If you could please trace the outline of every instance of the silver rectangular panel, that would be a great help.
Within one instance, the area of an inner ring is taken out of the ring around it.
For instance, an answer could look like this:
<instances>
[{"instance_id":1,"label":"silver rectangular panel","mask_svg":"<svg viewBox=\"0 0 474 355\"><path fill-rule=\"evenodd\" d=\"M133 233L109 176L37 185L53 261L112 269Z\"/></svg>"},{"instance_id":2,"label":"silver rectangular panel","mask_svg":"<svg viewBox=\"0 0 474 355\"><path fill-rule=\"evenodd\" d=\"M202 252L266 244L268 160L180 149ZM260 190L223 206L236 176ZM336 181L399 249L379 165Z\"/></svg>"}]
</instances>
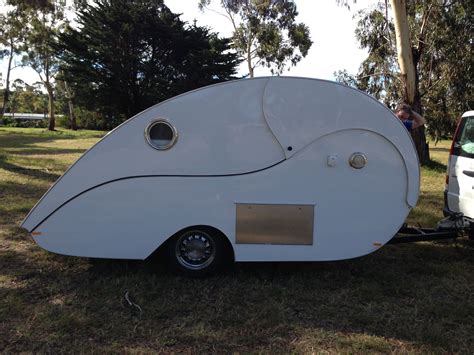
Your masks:
<instances>
[{"instance_id":1,"label":"silver rectangular panel","mask_svg":"<svg viewBox=\"0 0 474 355\"><path fill-rule=\"evenodd\" d=\"M314 205L267 204L248 204L236 203L236 244L271 244L294 245L313 245L313 240L314 210Z\"/></svg>"}]
</instances>

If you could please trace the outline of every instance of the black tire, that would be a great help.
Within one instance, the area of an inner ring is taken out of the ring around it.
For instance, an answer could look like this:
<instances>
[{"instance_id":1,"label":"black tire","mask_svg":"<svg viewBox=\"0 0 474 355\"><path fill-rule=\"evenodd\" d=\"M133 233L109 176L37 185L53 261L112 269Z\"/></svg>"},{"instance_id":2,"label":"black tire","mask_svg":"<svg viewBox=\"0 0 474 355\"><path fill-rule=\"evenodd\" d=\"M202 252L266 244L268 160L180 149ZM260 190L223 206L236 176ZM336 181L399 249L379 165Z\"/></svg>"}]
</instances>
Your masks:
<instances>
[{"instance_id":1,"label":"black tire","mask_svg":"<svg viewBox=\"0 0 474 355\"><path fill-rule=\"evenodd\" d=\"M192 277L205 277L214 274L224 266L233 261L232 250L226 237L218 231L212 228L199 226L186 229L178 233L167 242L166 251L168 263L172 271L181 275Z\"/></svg>"}]
</instances>

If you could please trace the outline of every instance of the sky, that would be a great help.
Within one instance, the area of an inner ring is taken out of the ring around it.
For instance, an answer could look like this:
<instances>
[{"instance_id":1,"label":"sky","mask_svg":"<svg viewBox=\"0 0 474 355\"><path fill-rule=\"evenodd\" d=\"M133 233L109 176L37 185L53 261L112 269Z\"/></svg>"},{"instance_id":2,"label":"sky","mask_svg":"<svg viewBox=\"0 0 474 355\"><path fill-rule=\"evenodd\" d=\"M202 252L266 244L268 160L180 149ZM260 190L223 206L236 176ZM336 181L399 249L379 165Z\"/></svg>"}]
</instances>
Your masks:
<instances>
[{"instance_id":1,"label":"sky","mask_svg":"<svg viewBox=\"0 0 474 355\"><path fill-rule=\"evenodd\" d=\"M307 56L283 75L298 76L334 80L334 71L346 69L349 73L356 74L361 63L367 57L367 52L359 48L354 33L356 21L353 17L359 10L375 6L377 0L357 0L355 4L350 0L350 10L336 4L336 0L295 0L299 14L296 21L305 23L309 27L313 44ZM212 11L201 12L198 8L198 0L165 0L165 4L175 13L181 13L181 19L191 23L196 19L197 25L210 27L214 31L223 36L231 36L232 26L226 18ZM31 68L15 68L11 74L11 82L18 78L30 84L39 80L37 75ZM255 76L261 76L270 75L270 71L266 68L258 67L255 72ZM2 75L2 81L4 82L6 74L7 63L4 59L0 64ZM247 74L246 65L242 63L238 74L243 75ZM211 9L219 10L218 4L220 0L212 0Z\"/></svg>"}]
</instances>

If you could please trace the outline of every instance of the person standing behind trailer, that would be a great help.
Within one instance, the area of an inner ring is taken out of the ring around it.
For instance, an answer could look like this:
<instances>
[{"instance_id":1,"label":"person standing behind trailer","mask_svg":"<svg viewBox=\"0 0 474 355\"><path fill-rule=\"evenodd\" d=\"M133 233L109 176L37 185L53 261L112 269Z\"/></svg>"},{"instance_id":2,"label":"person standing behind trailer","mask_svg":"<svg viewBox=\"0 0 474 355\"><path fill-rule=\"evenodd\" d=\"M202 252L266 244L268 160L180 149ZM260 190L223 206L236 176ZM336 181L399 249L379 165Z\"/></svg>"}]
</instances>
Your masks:
<instances>
[{"instance_id":1,"label":"person standing behind trailer","mask_svg":"<svg viewBox=\"0 0 474 355\"><path fill-rule=\"evenodd\" d=\"M411 109L410 105L404 104L400 104L395 111L395 115L400 119L409 132L425 124L426 120L420 115Z\"/></svg>"}]
</instances>

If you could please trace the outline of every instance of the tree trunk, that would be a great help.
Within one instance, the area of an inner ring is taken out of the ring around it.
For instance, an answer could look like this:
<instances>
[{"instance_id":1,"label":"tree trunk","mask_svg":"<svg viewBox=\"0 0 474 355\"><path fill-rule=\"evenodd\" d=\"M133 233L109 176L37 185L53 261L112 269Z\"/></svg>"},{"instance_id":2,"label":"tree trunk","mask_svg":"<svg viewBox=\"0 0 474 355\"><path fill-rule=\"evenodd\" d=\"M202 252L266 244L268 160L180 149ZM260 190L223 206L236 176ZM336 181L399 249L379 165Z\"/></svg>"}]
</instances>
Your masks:
<instances>
[{"instance_id":1,"label":"tree trunk","mask_svg":"<svg viewBox=\"0 0 474 355\"><path fill-rule=\"evenodd\" d=\"M68 104L71 128L73 131L77 131L77 125L76 120L73 109L73 104L71 99L68 99Z\"/></svg>"},{"instance_id":2,"label":"tree trunk","mask_svg":"<svg viewBox=\"0 0 474 355\"><path fill-rule=\"evenodd\" d=\"M7 70L6 85L4 93L3 104L3 106L1 112L1 117L3 117L6 111L7 105L9 98L9 90L10 80L11 64L12 64L14 45L12 40L10 43L10 53Z\"/></svg>"},{"instance_id":3,"label":"tree trunk","mask_svg":"<svg viewBox=\"0 0 474 355\"><path fill-rule=\"evenodd\" d=\"M54 94L53 89L51 86L51 84L47 83L46 86L48 94L48 113L49 117L48 130L53 131L55 130L55 109Z\"/></svg>"},{"instance_id":4,"label":"tree trunk","mask_svg":"<svg viewBox=\"0 0 474 355\"><path fill-rule=\"evenodd\" d=\"M250 78L254 78L254 69L252 65L251 50L250 46L247 51L247 61L249 73L249 76Z\"/></svg>"},{"instance_id":5,"label":"tree trunk","mask_svg":"<svg viewBox=\"0 0 474 355\"><path fill-rule=\"evenodd\" d=\"M397 57L400 69L401 77L404 87L404 96L407 100L407 103L411 105L414 103L415 93L415 83L416 79L410 35L406 10L406 0L391 0L392 7L394 12L394 16L396 40Z\"/></svg>"},{"instance_id":6,"label":"tree trunk","mask_svg":"<svg viewBox=\"0 0 474 355\"><path fill-rule=\"evenodd\" d=\"M412 130L411 135L415 145L419 159L421 164L425 164L429 163L430 159L429 150L429 146L426 139L425 127L422 126L414 130ZM419 92L419 79L417 67L415 65L415 93L414 100L411 106L413 110L423 116L423 112L421 102L421 96Z\"/></svg>"},{"instance_id":7,"label":"tree trunk","mask_svg":"<svg viewBox=\"0 0 474 355\"><path fill-rule=\"evenodd\" d=\"M254 68L249 65L249 76L250 78L254 78Z\"/></svg>"},{"instance_id":8,"label":"tree trunk","mask_svg":"<svg viewBox=\"0 0 474 355\"><path fill-rule=\"evenodd\" d=\"M73 107L71 92L70 93L69 87L66 81L64 81L64 86L68 102L69 113L69 117L71 126L71 129L75 131L77 130L77 126L76 119L74 114Z\"/></svg>"},{"instance_id":9,"label":"tree trunk","mask_svg":"<svg viewBox=\"0 0 474 355\"><path fill-rule=\"evenodd\" d=\"M423 165L429 163L430 159L429 150L429 146L426 140L425 128L426 127L422 126L418 128L411 131L411 135L415 145L420 162Z\"/></svg>"},{"instance_id":10,"label":"tree trunk","mask_svg":"<svg viewBox=\"0 0 474 355\"><path fill-rule=\"evenodd\" d=\"M397 56L400 69L401 79L403 83L403 100L412 107L414 111L422 114L421 103L420 99L417 69L413 58L413 54L406 10L406 0L390 0L394 14ZM425 130L424 126L412 131L412 136L416 147L420 163L424 164L429 161L429 155L428 146L426 142Z\"/></svg>"}]
</instances>

